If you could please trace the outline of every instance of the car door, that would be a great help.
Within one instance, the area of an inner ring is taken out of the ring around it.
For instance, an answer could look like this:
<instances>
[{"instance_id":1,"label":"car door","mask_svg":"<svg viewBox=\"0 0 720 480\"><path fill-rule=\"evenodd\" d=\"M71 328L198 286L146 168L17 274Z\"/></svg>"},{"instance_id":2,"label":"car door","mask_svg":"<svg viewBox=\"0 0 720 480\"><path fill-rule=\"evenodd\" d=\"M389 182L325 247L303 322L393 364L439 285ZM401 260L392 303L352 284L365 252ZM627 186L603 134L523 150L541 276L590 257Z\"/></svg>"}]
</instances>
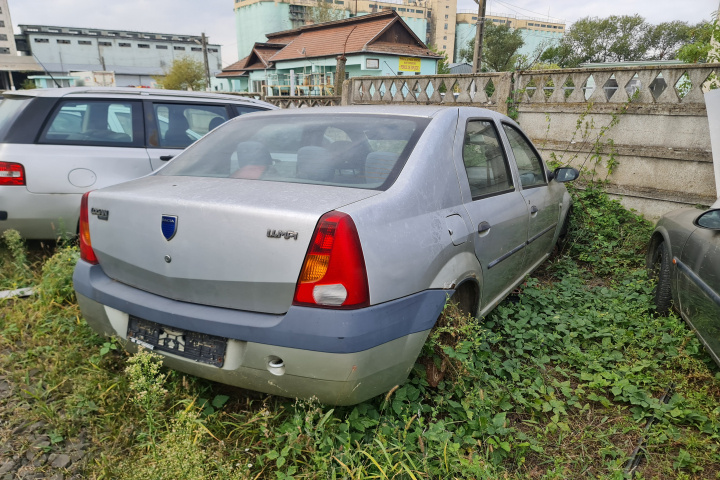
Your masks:
<instances>
[{"instance_id":1,"label":"car door","mask_svg":"<svg viewBox=\"0 0 720 480\"><path fill-rule=\"evenodd\" d=\"M34 160L25 162L28 190L34 193L63 194L82 194L90 188L97 189L146 175L152 171L145 146L142 122L142 102L132 100L64 98L58 102L41 132L33 151Z\"/></svg>"},{"instance_id":2,"label":"car door","mask_svg":"<svg viewBox=\"0 0 720 480\"><path fill-rule=\"evenodd\" d=\"M547 180L545 166L539 154L532 144L520 130L512 125L503 122L502 126L518 170L521 193L528 207L528 220L527 247L525 255L525 270L533 268L544 259L552 250L559 219L561 198L557 196L551 188Z\"/></svg>"},{"instance_id":3,"label":"car door","mask_svg":"<svg viewBox=\"0 0 720 480\"><path fill-rule=\"evenodd\" d=\"M697 226L686 242L679 257L676 261L676 266L678 270L678 292L679 306L684 317L693 327L716 359L720 364L720 224L716 230ZM720 211L716 211L717 222L720 223Z\"/></svg>"},{"instance_id":4,"label":"car door","mask_svg":"<svg viewBox=\"0 0 720 480\"><path fill-rule=\"evenodd\" d=\"M462 117L461 113L455 144L455 159L466 209L473 224L472 238L476 255L482 267L481 310L506 295L515 283L522 278L528 223L528 210L525 200L517 188L511 163L500 137L497 124L492 119Z\"/></svg>"},{"instance_id":5,"label":"car door","mask_svg":"<svg viewBox=\"0 0 720 480\"><path fill-rule=\"evenodd\" d=\"M146 103L146 110L145 114L148 143L148 152L153 170L160 168L169 160L175 157L185 148L201 138L210 131L234 116L226 104L218 103L209 103L166 101L152 101Z\"/></svg>"}]
</instances>

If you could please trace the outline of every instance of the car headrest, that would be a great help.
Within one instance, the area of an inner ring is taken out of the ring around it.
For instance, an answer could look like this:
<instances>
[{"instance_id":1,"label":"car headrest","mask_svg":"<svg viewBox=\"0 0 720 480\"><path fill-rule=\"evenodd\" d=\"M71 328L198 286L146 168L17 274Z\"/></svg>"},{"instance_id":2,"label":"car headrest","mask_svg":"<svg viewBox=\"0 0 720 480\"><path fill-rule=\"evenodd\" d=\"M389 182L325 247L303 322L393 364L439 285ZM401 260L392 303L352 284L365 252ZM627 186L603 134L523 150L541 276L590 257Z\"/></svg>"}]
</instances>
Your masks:
<instances>
[{"instance_id":1,"label":"car headrest","mask_svg":"<svg viewBox=\"0 0 720 480\"><path fill-rule=\"evenodd\" d=\"M239 165L265 165L267 166L272 165L272 157L267 147L263 143L255 141L239 142L236 147L236 151Z\"/></svg>"},{"instance_id":2,"label":"car headrest","mask_svg":"<svg viewBox=\"0 0 720 480\"><path fill-rule=\"evenodd\" d=\"M335 172L335 165L332 156L328 150L322 147L312 146L305 146L297 150L297 166L296 174L297 178L322 181L329 181L333 179Z\"/></svg>"},{"instance_id":3,"label":"car headrest","mask_svg":"<svg viewBox=\"0 0 720 480\"><path fill-rule=\"evenodd\" d=\"M373 152L367 155L365 165L365 175L367 183L376 183L380 184L384 183L397 162L399 155L395 153L378 151L379 152Z\"/></svg>"}]
</instances>

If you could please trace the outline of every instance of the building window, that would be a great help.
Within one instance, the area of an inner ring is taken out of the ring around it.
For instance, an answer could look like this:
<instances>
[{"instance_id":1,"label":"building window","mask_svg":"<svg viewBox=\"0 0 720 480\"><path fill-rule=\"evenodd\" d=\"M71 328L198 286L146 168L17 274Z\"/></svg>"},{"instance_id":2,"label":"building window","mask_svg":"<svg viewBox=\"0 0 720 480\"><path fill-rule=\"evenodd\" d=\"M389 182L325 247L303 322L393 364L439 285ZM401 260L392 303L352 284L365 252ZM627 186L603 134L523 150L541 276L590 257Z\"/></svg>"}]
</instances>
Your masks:
<instances>
[{"instance_id":1,"label":"building window","mask_svg":"<svg viewBox=\"0 0 720 480\"><path fill-rule=\"evenodd\" d=\"M443 50L446 50L447 48L447 46L445 45L443 45Z\"/></svg>"},{"instance_id":2,"label":"building window","mask_svg":"<svg viewBox=\"0 0 720 480\"><path fill-rule=\"evenodd\" d=\"M447 30L448 28L448 24L446 24L448 23L444 24L444 29Z\"/></svg>"},{"instance_id":3,"label":"building window","mask_svg":"<svg viewBox=\"0 0 720 480\"><path fill-rule=\"evenodd\" d=\"M202 48L197 47L193 47L192 46L191 51L195 52L199 52L202 51Z\"/></svg>"},{"instance_id":4,"label":"building window","mask_svg":"<svg viewBox=\"0 0 720 480\"><path fill-rule=\"evenodd\" d=\"M0 47L0 54L10 54L10 49L5 47Z\"/></svg>"},{"instance_id":5,"label":"building window","mask_svg":"<svg viewBox=\"0 0 720 480\"><path fill-rule=\"evenodd\" d=\"M112 46L112 43L110 42L105 41L101 41L97 43L101 46Z\"/></svg>"},{"instance_id":6,"label":"building window","mask_svg":"<svg viewBox=\"0 0 720 480\"><path fill-rule=\"evenodd\" d=\"M91 41L83 40L79 40L78 43L80 45L91 45L92 43Z\"/></svg>"},{"instance_id":7,"label":"building window","mask_svg":"<svg viewBox=\"0 0 720 480\"><path fill-rule=\"evenodd\" d=\"M445 19L448 19L450 17L447 15L445 15Z\"/></svg>"},{"instance_id":8,"label":"building window","mask_svg":"<svg viewBox=\"0 0 720 480\"><path fill-rule=\"evenodd\" d=\"M7 41L8 39L7 35L5 34L0 34L0 40Z\"/></svg>"},{"instance_id":9,"label":"building window","mask_svg":"<svg viewBox=\"0 0 720 480\"><path fill-rule=\"evenodd\" d=\"M0 27L5 27L5 22L1 20L0 21Z\"/></svg>"},{"instance_id":10,"label":"building window","mask_svg":"<svg viewBox=\"0 0 720 480\"><path fill-rule=\"evenodd\" d=\"M45 38L35 38L34 41L36 43L49 43L49 39Z\"/></svg>"},{"instance_id":11,"label":"building window","mask_svg":"<svg viewBox=\"0 0 720 480\"><path fill-rule=\"evenodd\" d=\"M447 36L443 36L443 40L447 40Z\"/></svg>"},{"instance_id":12,"label":"building window","mask_svg":"<svg viewBox=\"0 0 720 480\"><path fill-rule=\"evenodd\" d=\"M118 43L119 47L131 47L131 44L126 42L120 42Z\"/></svg>"},{"instance_id":13,"label":"building window","mask_svg":"<svg viewBox=\"0 0 720 480\"><path fill-rule=\"evenodd\" d=\"M185 47L179 46L173 46L174 50L179 51L185 51Z\"/></svg>"},{"instance_id":14,"label":"building window","mask_svg":"<svg viewBox=\"0 0 720 480\"><path fill-rule=\"evenodd\" d=\"M138 44L137 47L140 48L149 49L150 47L150 45L148 44Z\"/></svg>"},{"instance_id":15,"label":"building window","mask_svg":"<svg viewBox=\"0 0 720 480\"><path fill-rule=\"evenodd\" d=\"M217 53L218 51L218 49L213 48L209 48L208 51L212 53Z\"/></svg>"},{"instance_id":16,"label":"building window","mask_svg":"<svg viewBox=\"0 0 720 480\"><path fill-rule=\"evenodd\" d=\"M168 49L168 46L166 45L156 45L156 49Z\"/></svg>"}]
</instances>

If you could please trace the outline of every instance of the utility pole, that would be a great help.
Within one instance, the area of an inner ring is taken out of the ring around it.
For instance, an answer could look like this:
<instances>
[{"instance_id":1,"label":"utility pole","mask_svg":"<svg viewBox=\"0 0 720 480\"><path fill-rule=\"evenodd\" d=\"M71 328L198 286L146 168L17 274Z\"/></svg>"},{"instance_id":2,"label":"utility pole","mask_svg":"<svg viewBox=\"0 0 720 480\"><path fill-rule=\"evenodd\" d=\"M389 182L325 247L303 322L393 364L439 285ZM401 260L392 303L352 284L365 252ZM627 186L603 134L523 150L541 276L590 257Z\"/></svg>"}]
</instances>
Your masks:
<instances>
[{"instance_id":1,"label":"utility pole","mask_svg":"<svg viewBox=\"0 0 720 480\"><path fill-rule=\"evenodd\" d=\"M481 69L482 50L482 46L484 34L484 29L486 6L486 0L475 0L478 4L478 21L476 25L476 32L474 50L473 59L472 74L480 73Z\"/></svg>"},{"instance_id":2,"label":"utility pole","mask_svg":"<svg viewBox=\"0 0 720 480\"><path fill-rule=\"evenodd\" d=\"M202 47L204 60L204 64L206 81L206 91L210 91L211 86L210 85L210 79L209 64L208 57L207 38L204 32L201 35Z\"/></svg>"}]
</instances>

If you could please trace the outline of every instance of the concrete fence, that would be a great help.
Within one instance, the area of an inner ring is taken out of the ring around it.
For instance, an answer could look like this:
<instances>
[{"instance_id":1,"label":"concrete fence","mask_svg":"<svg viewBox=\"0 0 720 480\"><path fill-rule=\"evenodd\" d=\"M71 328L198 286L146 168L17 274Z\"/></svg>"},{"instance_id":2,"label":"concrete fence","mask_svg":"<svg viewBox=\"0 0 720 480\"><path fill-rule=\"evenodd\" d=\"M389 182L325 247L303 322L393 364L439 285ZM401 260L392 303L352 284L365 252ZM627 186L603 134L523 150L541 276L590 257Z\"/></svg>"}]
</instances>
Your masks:
<instances>
[{"instance_id":1,"label":"concrete fence","mask_svg":"<svg viewBox=\"0 0 720 480\"><path fill-rule=\"evenodd\" d=\"M720 70L720 64L670 66L575 69L456 75L372 77L355 77L344 82L342 97L267 97L263 99L284 108L325 105L378 104L434 104L448 106L469 105L483 107L506 114L512 113L546 159L595 170L598 178L608 180L607 189L627 206L635 209L650 219L655 219L667 211L684 206L710 205L717 199L707 116L703 94Z\"/></svg>"},{"instance_id":2,"label":"concrete fence","mask_svg":"<svg viewBox=\"0 0 720 480\"><path fill-rule=\"evenodd\" d=\"M516 108L518 121L546 159L576 166L593 167L599 178L608 180L607 189L627 206L637 210L648 218L655 219L667 211L684 206L711 205L716 199L716 193L708 123L703 94L716 72L720 74L720 64L550 70L474 75L449 75L394 77L357 77L346 81L342 104L427 104L480 106L506 114ZM608 161L613 173L608 173Z\"/></svg>"}]
</instances>

